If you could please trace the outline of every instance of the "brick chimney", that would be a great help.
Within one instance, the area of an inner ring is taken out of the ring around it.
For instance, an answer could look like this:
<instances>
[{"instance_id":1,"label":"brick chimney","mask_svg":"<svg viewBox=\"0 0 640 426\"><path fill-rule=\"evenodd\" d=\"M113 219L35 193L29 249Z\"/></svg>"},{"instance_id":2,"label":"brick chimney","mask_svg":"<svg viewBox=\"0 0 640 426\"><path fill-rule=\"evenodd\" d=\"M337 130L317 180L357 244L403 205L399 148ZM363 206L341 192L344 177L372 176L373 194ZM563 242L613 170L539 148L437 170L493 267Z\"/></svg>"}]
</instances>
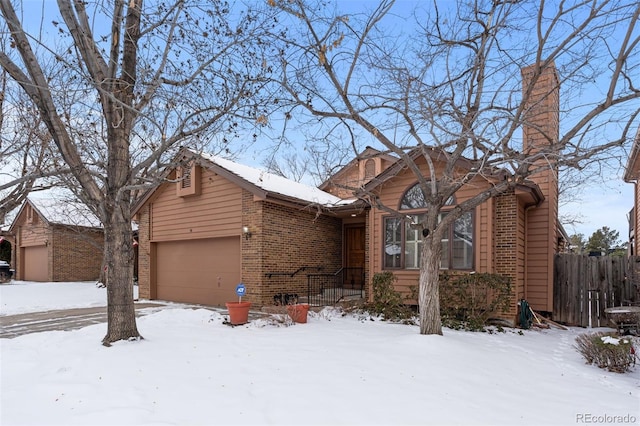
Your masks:
<instances>
[{"instance_id":1,"label":"brick chimney","mask_svg":"<svg viewBox=\"0 0 640 426\"><path fill-rule=\"evenodd\" d=\"M526 215L525 250L525 297L535 311L553 312L553 282L554 256L558 249L559 226L558 217L558 180L557 159L550 156L536 160L532 166L553 166L529 177L539 186L546 200L539 206L528 210ZM539 151L541 147L549 147L557 143L559 136L559 78L554 64L550 63L543 68L537 64L527 66L521 70L523 82L523 96L525 111L523 129L523 151L533 154Z\"/></svg>"}]
</instances>

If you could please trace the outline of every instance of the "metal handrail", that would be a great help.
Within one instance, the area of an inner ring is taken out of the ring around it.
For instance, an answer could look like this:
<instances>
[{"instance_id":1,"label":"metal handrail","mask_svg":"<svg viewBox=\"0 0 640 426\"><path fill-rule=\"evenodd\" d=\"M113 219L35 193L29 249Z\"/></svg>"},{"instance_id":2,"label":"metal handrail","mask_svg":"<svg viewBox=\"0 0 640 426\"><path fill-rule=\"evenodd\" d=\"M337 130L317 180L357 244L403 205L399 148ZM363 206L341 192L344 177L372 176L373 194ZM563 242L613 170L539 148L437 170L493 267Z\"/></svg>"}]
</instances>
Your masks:
<instances>
[{"instance_id":1,"label":"metal handrail","mask_svg":"<svg viewBox=\"0 0 640 426\"><path fill-rule=\"evenodd\" d=\"M334 273L316 274L307 274L307 299L309 304L320 306L332 305L348 297L352 296L363 297L364 285L364 268L360 267L356 268L347 268L343 267ZM351 279L351 288L345 288L345 273L351 270L356 270L360 272L359 283L355 283L353 275Z\"/></svg>"},{"instance_id":2,"label":"metal handrail","mask_svg":"<svg viewBox=\"0 0 640 426\"><path fill-rule=\"evenodd\" d=\"M274 276L287 276L292 277L296 275L300 272L305 271L311 269L315 269L320 272L323 268L323 266L303 266L292 272L271 272L265 273L265 277L270 278Z\"/></svg>"}]
</instances>

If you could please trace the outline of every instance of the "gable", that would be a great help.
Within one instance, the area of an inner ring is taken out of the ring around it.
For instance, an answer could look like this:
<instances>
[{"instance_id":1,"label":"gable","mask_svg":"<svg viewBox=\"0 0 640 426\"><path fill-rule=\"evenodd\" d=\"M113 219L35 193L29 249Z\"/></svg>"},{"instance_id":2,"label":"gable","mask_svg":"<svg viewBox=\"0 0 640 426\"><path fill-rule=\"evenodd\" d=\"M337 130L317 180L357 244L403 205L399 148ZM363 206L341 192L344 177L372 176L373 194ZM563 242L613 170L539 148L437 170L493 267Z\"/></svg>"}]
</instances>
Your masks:
<instances>
[{"instance_id":1,"label":"gable","mask_svg":"<svg viewBox=\"0 0 640 426\"><path fill-rule=\"evenodd\" d=\"M237 235L242 226L242 195L243 189L233 182L213 171L196 166L200 170L191 176L198 178L198 182L190 182L199 187L199 193L186 196L181 195L175 188L180 182L168 182L161 185L155 190L153 198L149 199L148 203L152 220L150 226L150 239L154 241L163 240L191 239L211 237L220 237Z\"/></svg>"},{"instance_id":2,"label":"gable","mask_svg":"<svg viewBox=\"0 0 640 426\"><path fill-rule=\"evenodd\" d=\"M34 226L47 227L47 222L40 215L36 209L27 201L25 201L18 212L13 221L9 229L9 232L14 233L18 227L25 226Z\"/></svg>"},{"instance_id":3,"label":"gable","mask_svg":"<svg viewBox=\"0 0 640 426\"><path fill-rule=\"evenodd\" d=\"M330 193L341 198L354 198L354 190L365 185L378 175L384 171L398 160L397 158L374 149L368 146L364 151L319 186L319 189Z\"/></svg>"},{"instance_id":4,"label":"gable","mask_svg":"<svg viewBox=\"0 0 640 426\"><path fill-rule=\"evenodd\" d=\"M405 167L396 172L375 183L372 187L379 196L381 201L384 205L394 209L399 209L401 200L406 191L418 182L414 173L409 169ZM456 203L458 204L476 195L481 191L489 186L488 182L480 177L476 177L455 193ZM414 160L425 176L429 175L425 158L419 157ZM434 162L436 169L436 174L440 176L445 165L441 162Z\"/></svg>"}]
</instances>

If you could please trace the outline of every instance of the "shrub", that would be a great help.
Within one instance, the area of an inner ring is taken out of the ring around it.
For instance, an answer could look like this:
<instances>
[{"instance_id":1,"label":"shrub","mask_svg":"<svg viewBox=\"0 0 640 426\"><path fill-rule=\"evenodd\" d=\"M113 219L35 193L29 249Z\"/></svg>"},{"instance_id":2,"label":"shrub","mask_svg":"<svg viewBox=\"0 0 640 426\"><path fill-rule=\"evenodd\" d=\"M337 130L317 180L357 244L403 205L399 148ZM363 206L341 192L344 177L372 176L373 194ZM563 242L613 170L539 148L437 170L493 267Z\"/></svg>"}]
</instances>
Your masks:
<instances>
[{"instance_id":1,"label":"shrub","mask_svg":"<svg viewBox=\"0 0 640 426\"><path fill-rule=\"evenodd\" d=\"M374 274L372 281L373 293L373 302L367 304L366 308L371 314L380 315L386 320L412 322L407 320L413 319L414 314L410 307L404 304L401 294L394 289L394 284L398 279L389 271Z\"/></svg>"},{"instance_id":2,"label":"shrub","mask_svg":"<svg viewBox=\"0 0 640 426\"><path fill-rule=\"evenodd\" d=\"M440 296L440 306L443 325L450 328L472 330L472 331L483 330L486 322L494 312L508 310L511 293L511 282L509 277L496 274L481 273L460 275L441 274L439 288Z\"/></svg>"},{"instance_id":3,"label":"shrub","mask_svg":"<svg viewBox=\"0 0 640 426\"><path fill-rule=\"evenodd\" d=\"M608 371L622 373L629 371L635 363L635 349L632 341L630 337L618 337L614 332L596 332L579 335L576 339L576 347L586 360L588 364L594 364L601 368L606 368Z\"/></svg>"}]
</instances>

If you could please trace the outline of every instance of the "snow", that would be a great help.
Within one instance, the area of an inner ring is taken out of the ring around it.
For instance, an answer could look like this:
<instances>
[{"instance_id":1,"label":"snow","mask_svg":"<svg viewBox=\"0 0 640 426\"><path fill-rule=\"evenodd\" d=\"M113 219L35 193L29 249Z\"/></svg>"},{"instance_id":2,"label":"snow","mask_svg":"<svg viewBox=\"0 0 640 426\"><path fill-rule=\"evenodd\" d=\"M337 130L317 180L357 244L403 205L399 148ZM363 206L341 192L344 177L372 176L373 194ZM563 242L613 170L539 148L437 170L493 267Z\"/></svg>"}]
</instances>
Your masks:
<instances>
[{"instance_id":1,"label":"snow","mask_svg":"<svg viewBox=\"0 0 640 426\"><path fill-rule=\"evenodd\" d=\"M44 191L49 193L49 199L41 194L37 197L31 196L27 197L32 204L49 223L88 227L102 228L100 221L86 205L78 201L73 201L69 198L55 198L52 192Z\"/></svg>"},{"instance_id":2,"label":"snow","mask_svg":"<svg viewBox=\"0 0 640 426\"><path fill-rule=\"evenodd\" d=\"M212 162L258 187L268 192L271 192L326 206L334 206L348 204L352 203L355 199L344 200L329 193L323 191L315 187L291 180L262 170L238 163L232 161L221 157L206 153L200 153L202 157Z\"/></svg>"},{"instance_id":3,"label":"snow","mask_svg":"<svg viewBox=\"0 0 640 426\"><path fill-rule=\"evenodd\" d=\"M422 336L416 326L394 324L364 315L346 314L331 308L311 314L307 324L287 325L283 318L253 320L249 325L233 327L224 324L225 312L173 304L137 319L143 341L118 342L108 349L99 343L106 332L106 324L93 325L74 331L42 332L0 341L1 368L0 425L28 424L35 425L298 425L402 425L406 424L525 425L604 423L637 423L640 418L640 366L626 374L611 373L585 363L574 347L575 336L588 330L572 328L567 331L557 329L475 333L445 329L444 336ZM40 283L16 282L0 286L0 315L56 308L105 305L106 292L91 283Z\"/></svg>"}]
</instances>

